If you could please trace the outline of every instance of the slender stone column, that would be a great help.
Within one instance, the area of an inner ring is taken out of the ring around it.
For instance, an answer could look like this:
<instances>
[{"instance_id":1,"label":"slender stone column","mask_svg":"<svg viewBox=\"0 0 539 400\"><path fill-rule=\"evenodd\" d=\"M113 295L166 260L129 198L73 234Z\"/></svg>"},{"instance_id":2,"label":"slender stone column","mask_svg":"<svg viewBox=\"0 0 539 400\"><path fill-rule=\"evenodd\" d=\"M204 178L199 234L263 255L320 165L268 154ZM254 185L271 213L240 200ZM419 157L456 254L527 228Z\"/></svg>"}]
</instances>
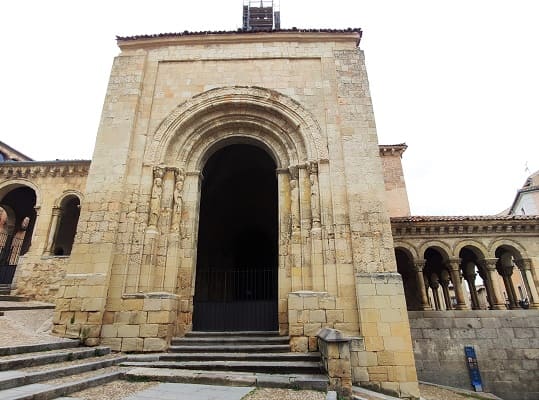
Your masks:
<instances>
[{"instance_id":1,"label":"slender stone column","mask_svg":"<svg viewBox=\"0 0 539 400\"><path fill-rule=\"evenodd\" d=\"M442 287L442 291L443 293L446 310L450 310L454 308L452 306L451 297L449 291L449 287L450 279L449 274L447 271L443 270L440 279L440 284Z\"/></svg>"},{"instance_id":2,"label":"slender stone column","mask_svg":"<svg viewBox=\"0 0 539 400\"><path fill-rule=\"evenodd\" d=\"M311 258L313 290L318 291L327 291L327 279L324 268L324 263L322 235L321 214L318 173L318 164L313 161L309 163L309 174L310 184L312 225L310 234L311 240Z\"/></svg>"},{"instance_id":3,"label":"slender stone column","mask_svg":"<svg viewBox=\"0 0 539 400\"><path fill-rule=\"evenodd\" d=\"M467 261L463 267L463 276L467 283L470 292L472 309L477 310L475 309L480 309L479 299L477 291L475 284L475 279L477 275L475 272L475 263L471 261Z\"/></svg>"},{"instance_id":4,"label":"slender stone column","mask_svg":"<svg viewBox=\"0 0 539 400\"><path fill-rule=\"evenodd\" d=\"M455 309L460 310L468 309L465 299L464 293L460 276L460 259L456 258L457 259L449 259L448 262L449 271L451 275L451 278L455 292L457 301Z\"/></svg>"},{"instance_id":5,"label":"slender stone column","mask_svg":"<svg viewBox=\"0 0 539 400\"><path fill-rule=\"evenodd\" d=\"M45 253L46 256L49 256L53 255L53 250L54 242L59 221L61 212L61 207L54 207L52 210L51 222L50 229L48 237L47 247Z\"/></svg>"},{"instance_id":6,"label":"slender stone column","mask_svg":"<svg viewBox=\"0 0 539 400\"><path fill-rule=\"evenodd\" d=\"M278 204L279 228L279 285L279 299L287 299L288 293L292 291L291 269L292 267L290 257L290 249L292 227L291 224L291 200L290 177L288 168L276 169L278 184L279 201ZM287 307L285 311L280 308L279 312L288 312ZM279 307L282 307L279 301Z\"/></svg>"},{"instance_id":7,"label":"slender stone column","mask_svg":"<svg viewBox=\"0 0 539 400\"><path fill-rule=\"evenodd\" d=\"M477 290L475 284L476 273L472 272L472 273L467 272L464 276L464 279L467 281L470 292L472 304L472 309L477 310L475 309L480 309L480 307L478 295Z\"/></svg>"},{"instance_id":8,"label":"slender stone column","mask_svg":"<svg viewBox=\"0 0 539 400\"><path fill-rule=\"evenodd\" d=\"M431 276L430 282L430 286L432 290L436 310L442 310L439 296L439 292L438 290L440 285L439 283L439 279L437 275L438 274L433 273Z\"/></svg>"},{"instance_id":9,"label":"slender stone column","mask_svg":"<svg viewBox=\"0 0 539 400\"><path fill-rule=\"evenodd\" d=\"M530 259L522 259L516 260L516 264L521 269L522 275L527 291L529 298L529 307L532 309L539 309L539 295L536 288L533 277L531 268L532 268Z\"/></svg>"},{"instance_id":10,"label":"slender stone column","mask_svg":"<svg viewBox=\"0 0 539 400\"><path fill-rule=\"evenodd\" d=\"M315 162L310 162L310 173L311 195L312 221L312 225L313 229L321 228L321 217L320 198L319 193L318 170L318 164Z\"/></svg>"},{"instance_id":11,"label":"slender stone column","mask_svg":"<svg viewBox=\"0 0 539 400\"><path fill-rule=\"evenodd\" d=\"M427 291L427 286L426 288L423 272L425 266L426 260L416 260L413 265L414 270L416 274L416 280L418 289L420 293L421 305L421 310L430 310L431 308L428 300Z\"/></svg>"},{"instance_id":12,"label":"slender stone column","mask_svg":"<svg viewBox=\"0 0 539 400\"><path fill-rule=\"evenodd\" d=\"M304 290L313 290L313 275L311 258L312 254L312 243L311 232L312 224L311 201L311 188L308 168L308 164L299 165L299 185L301 229L302 247L301 245L302 257L302 271L304 286Z\"/></svg>"},{"instance_id":13,"label":"slender stone column","mask_svg":"<svg viewBox=\"0 0 539 400\"><path fill-rule=\"evenodd\" d=\"M519 307L517 300L516 292L515 292L511 276L512 276L513 272L513 265L507 266L502 266L499 273L501 273L508 298L509 304L509 309L518 309Z\"/></svg>"},{"instance_id":14,"label":"slender stone column","mask_svg":"<svg viewBox=\"0 0 539 400\"><path fill-rule=\"evenodd\" d=\"M481 265L478 261L478 267L477 271L483 282L486 292L487 308L489 309L493 309L492 305L494 304L493 299L492 287L491 286L488 282L487 275L487 273L485 269L481 267Z\"/></svg>"},{"instance_id":15,"label":"slender stone column","mask_svg":"<svg viewBox=\"0 0 539 400\"><path fill-rule=\"evenodd\" d=\"M487 284L491 286L492 301L491 308L500 310L502 309L506 309L504 300L502 297L497 277L498 277L498 273L496 269L497 258L493 258L487 259L480 260L487 274Z\"/></svg>"},{"instance_id":16,"label":"slender stone column","mask_svg":"<svg viewBox=\"0 0 539 400\"><path fill-rule=\"evenodd\" d=\"M292 166L289 168L290 174L290 190L292 223L291 246L290 255L291 253L292 287L292 291L304 290L303 275L303 265L302 255L300 215L300 205L299 196L300 196L298 180L299 176L299 172L297 166Z\"/></svg>"}]
</instances>

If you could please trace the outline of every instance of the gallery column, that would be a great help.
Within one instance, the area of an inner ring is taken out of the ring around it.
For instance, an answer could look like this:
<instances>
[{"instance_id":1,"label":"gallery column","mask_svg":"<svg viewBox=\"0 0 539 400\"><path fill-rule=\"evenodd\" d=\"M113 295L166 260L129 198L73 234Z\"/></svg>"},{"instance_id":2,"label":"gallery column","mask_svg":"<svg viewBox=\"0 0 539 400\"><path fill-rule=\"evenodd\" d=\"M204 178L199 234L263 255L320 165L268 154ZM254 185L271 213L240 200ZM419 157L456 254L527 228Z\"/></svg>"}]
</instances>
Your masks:
<instances>
[{"instance_id":1,"label":"gallery column","mask_svg":"<svg viewBox=\"0 0 539 400\"><path fill-rule=\"evenodd\" d=\"M468 308L466 303L460 275L460 258L455 258L453 259L449 259L448 262L449 271L451 275L451 279L453 283L453 286L455 291L457 303L455 308L459 310L463 310Z\"/></svg>"}]
</instances>

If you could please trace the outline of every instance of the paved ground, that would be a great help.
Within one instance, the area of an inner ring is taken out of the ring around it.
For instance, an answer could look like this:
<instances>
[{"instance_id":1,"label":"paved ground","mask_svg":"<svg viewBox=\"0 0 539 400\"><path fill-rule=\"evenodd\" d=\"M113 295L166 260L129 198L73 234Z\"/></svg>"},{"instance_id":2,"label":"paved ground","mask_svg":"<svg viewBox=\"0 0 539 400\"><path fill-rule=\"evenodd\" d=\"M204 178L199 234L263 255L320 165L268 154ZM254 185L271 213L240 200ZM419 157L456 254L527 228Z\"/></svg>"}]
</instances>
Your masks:
<instances>
[{"instance_id":1,"label":"paved ground","mask_svg":"<svg viewBox=\"0 0 539 400\"><path fill-rule=\"evenodd\" d=\"M164 400L240 400L255 388L249 387L228 387L205 385L185 384L163 383L128 397L124 400L153 400L157 399Z\"/></svg>"}]
</instances>

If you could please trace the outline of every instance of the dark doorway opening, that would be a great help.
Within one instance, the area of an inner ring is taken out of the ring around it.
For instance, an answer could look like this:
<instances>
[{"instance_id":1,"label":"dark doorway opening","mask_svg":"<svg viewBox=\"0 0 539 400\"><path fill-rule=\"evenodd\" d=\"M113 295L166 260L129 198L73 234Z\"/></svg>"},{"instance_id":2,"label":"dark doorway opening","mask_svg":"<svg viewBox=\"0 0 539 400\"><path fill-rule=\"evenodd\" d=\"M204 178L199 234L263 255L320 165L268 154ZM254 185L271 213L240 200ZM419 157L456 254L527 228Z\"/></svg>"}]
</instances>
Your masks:
<instances>
[{"instance_id":1,"label":"dark doorway opening","mask_svg":"<svg viewBox=\"0 0 539 400\"><path fill-rule=\"evenodd\" d=\"M200 207L198 245L193 324L193 330L211 331L278 330L277 294L278 290L277 267L278 263L277 184L274 160L263 150L253 145L240 144L224 147L211 156L204 167Z\"/></svg>"},{"instance_id":2,"label":"dark doorway opening","mask_svg":"<svg viewBox=\"0 0 539 400\"><path fill-rule=\"evenodd\" d=\"M11 217L4 223L7 224L0 233L0 285L11 284L15 273L19 257L27 253L30 247L36 216L35 206L36 202L36 195L33 189L23 186L10 190L0 201L0 205L3 210L10 210Z\"/></svg>"}]
</instances>

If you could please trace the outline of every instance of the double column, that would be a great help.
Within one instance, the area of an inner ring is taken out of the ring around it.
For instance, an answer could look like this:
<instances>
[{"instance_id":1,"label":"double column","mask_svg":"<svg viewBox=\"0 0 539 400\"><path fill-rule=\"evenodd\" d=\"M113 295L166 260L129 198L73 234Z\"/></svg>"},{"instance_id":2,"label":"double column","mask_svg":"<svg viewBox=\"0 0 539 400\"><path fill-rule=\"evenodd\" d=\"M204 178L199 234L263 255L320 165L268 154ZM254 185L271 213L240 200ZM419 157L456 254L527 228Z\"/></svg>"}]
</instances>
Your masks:
<instances>
[{"instance_id":1,"label":"double column","mask_svg":"<svg viewBox=\"0 0 539 400\"><path fill-rule=\"evenodd\" d=\"M492 309L498 309L496 310L506 309L504 301L498 283L498 273L496 268L497 258L487 258L480 261L485 270L487 279L487 283L486 287L490 300Z\"/></svg>"},{"instance_id":2,"label":"double column","mask_svg":"<svg viewBox=\"0 0 539 400\"><path fill-rule=\"evenodd\" d=\"M515 261L515 262L521 271L523 280L529 297L529 308L534 309L539 309L539 295L536 288L535 283L532 272L532 265L530 259L520 259Z\"/></svg>"},{"instance_id":3,"label":"double column","mask_svg":"<svg viewBox=\"0 0 539 400\"><path fill-rule=\"evenodd\" d=\"M421 305L420 303L421 310L431 310L432 308L429 303L427 293L427 289L425 284L425 280L423 272L426 262L424 259L415 261L413 266L416 276L416 281L418 289L420 293L420 297Z\"/></svg>"},{"instance_id":4,"label":"double column","mask_svg":"<svg viewBox=\"0 0 539 400\"><path fill-rule=\"evenodd\" d=\"M447 261L447 264L453 285L457 302L455 309L460 310L468 309L466 302L461 280L460 271L460 264L461 260L458 258L452 258Z\"/></svg>"}]
</instances>

